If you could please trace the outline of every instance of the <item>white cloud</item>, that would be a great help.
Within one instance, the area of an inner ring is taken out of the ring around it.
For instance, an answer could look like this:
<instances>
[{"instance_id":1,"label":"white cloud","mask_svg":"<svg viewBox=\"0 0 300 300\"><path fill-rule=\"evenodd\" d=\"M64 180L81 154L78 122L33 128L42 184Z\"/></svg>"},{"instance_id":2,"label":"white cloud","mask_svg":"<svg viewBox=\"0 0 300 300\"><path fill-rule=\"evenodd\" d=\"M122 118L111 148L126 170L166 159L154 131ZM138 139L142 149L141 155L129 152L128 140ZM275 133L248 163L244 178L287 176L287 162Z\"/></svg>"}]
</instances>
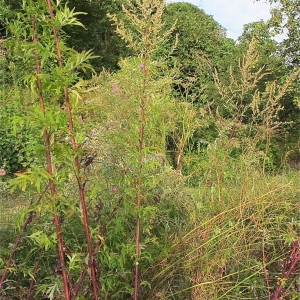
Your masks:
<instances>
[{"instance_id":1,"label":"white cloud","mask_svg":"<svg viewBox=\"0 0 300 300\"><path fill-rule=\"evenodd\" d=\"M258 21L262 19L266 21L270 16L270 5L263 0L258 2L253 0L190 0L184 1L195 5L204 10L208 14L213 16L215 20L227 30L227 36L236 40L238 36L240 36L243 30L243 25L253 22ZM167 3L174 2L180 2L180 0L171 0Z\"/></svg>"}]
</instances>

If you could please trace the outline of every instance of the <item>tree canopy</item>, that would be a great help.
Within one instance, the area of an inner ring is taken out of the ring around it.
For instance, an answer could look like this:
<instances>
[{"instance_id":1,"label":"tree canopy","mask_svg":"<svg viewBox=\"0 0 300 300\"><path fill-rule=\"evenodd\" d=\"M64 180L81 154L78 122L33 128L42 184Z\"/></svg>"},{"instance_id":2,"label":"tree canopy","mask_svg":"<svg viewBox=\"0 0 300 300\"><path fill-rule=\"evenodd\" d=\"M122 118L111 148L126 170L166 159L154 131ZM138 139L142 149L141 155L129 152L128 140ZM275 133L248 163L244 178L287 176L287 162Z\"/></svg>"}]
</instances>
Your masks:
<instances>
[{"instance_id":1,"label":"tree canopy","mask_svg":"<svg viewBox=\"0 0 300 300\"><path fill-rule=\"evenodd\" d=\"M173 3L167 5L165 11L164 18L167 27L175 23L175 29L172 34L172 38L169 45L170 50L176 38L179 39L172 55L180 69L180 76L185 80L193 77L198 81L198 85L203 85L207 84L212 80L211 71L216 68L222 71L228 67L231 58L234 54L234 41L226 38L226 30L210 16L196 6L185 2Z\"/></svg>"}]
</instances>

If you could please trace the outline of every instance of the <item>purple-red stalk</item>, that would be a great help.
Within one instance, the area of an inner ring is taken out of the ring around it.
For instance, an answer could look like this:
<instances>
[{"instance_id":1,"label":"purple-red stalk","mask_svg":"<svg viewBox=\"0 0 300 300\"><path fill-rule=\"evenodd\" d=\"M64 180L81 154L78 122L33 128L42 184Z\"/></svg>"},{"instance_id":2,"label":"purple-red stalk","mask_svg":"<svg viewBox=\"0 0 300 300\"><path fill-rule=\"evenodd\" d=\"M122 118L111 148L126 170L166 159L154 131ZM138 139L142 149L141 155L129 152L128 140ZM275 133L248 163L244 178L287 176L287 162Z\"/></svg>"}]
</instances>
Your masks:
<instances>
[{"instance_id":1,"label":"purple-red stalk","mask_svg":"<svg viewBox=\"0 0 300 300\"><path fill-rule=\"evenodd\" d=\"M281 294L284 287L284 284L287 280L292 274L296 266L300 260L300 249L299 240L293 243L292 250L289 256L289 257L286 258L283 270L272 297L272 300L277 300L282 299Z\"/></svg>"},{"instance_id":2,"label":"purple-red stalk","mask_svg":"<svg viewBox=\"0 0 300 300\"><path fill-rule=\"evenodd\" d=\"M65 266L65 260L63 248L63 241L62 234L59 217L57 212L55 200L57 194L55 185L53 179L53 173L52 156L50 148L50 138L46 128L43 133L44 141L46 151L47 172L49 173L50 177L49 181L50 193L52 197L53 201L53 206L54 210L53 214L55 227L57 238L58 254L62 272L65 300L70 300L70 291L69 286L68 277ZM38 55L35 50L34 54L36 63L37 86L39 93L39 99L41 111L45 114L45 108L42 90L41 91L42 86L41 81L38 75L41 74L41 69L39 60ZM34 44L38 46L38 42L36 34L35 23L36 22L32 21L33 37Z\"/></svg>"},{"instance_id":3,"label":"purple-red stalk","mask_svg":"<svg viewBox=\"0 0 300 300\"><path fill-rule=\"evenodd\" d=\"M75 300L77 296L84 279L87 274L88 266L87 264L82 272L80 277L78 281L73 290L71 300ZM118 209L121 205L123 200L123 198L120 198L115 208L114 208L109 216L108 221L107 221L105 226L102 228L101 232L101 236L104 236L107 230L107 226L109 223L115 216ZM96 244L96 248L100 246L101 244L101 240L100 238Z\"/></svg>"},{"instance_id":4,"label":"purple-red stalk","mask_svg":"<svg viewBox=\"0 0 300 300\"><path fill-rule=\"evenodd\" d=\"M86 204L84 190L80 173L81 172L80 167L80 163L77 154L74 159L74 163L77 169L77 173L76 175L82 211L84 223L84 228L87 244L89 256L89 260L88 265L90 266L94 300L98 300L98 288L97 281L96 270L93 251L92 244L88 222L88 217ZM69 98L68 91L66 86L64 86L64 95L66 108L68 116L69 125L69 129L71 134L71 142L73 150L77 151L78 147L74 137L74 130L72 112L71 106ZM59 67L63 68L63 64L60 46L59 41L58 33L55 27L52 27L56 48ZM52 20L54 19L53 8L50 0L46 0L50 16Z\"/></svg>"}]
</instances>

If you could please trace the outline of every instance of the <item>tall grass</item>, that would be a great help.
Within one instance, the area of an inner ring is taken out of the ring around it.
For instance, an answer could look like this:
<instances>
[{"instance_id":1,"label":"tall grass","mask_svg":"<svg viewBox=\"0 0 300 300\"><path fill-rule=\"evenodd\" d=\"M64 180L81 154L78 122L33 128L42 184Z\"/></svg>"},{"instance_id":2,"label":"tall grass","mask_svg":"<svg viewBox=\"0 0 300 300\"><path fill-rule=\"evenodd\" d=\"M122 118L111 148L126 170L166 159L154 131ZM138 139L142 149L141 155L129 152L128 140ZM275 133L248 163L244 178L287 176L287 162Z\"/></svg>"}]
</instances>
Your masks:
<instances>
[{"instance_id":1,"label":"tall grass","mask_svg":"<svg viewBox=\"0 0 300 300\"><path fill-rule=\"evenodd\" d=\"M148 295L149 299L270 299L277 285L278 278L282 272L283 262L291 250L291 243L299 239L299 225L298 218L300 206L299 202L298 175L294 170L287 174L281 174L274 176L264 175L260 169L239 169L237 161L233 170L227 170L235 173L235 178L227 178L208 187L204 179L199 188L194 188L189 191L193 196L193 201L189 202L190 215L186 225L186 233L173 243L169 255L160 259L147 271L152 278L151 283L153 292ZM294 269L293 274L288 278L283 295L284 299L289 299L298 292L299 288L297 284L298 276Z\"/></svg>"}]
</instances>

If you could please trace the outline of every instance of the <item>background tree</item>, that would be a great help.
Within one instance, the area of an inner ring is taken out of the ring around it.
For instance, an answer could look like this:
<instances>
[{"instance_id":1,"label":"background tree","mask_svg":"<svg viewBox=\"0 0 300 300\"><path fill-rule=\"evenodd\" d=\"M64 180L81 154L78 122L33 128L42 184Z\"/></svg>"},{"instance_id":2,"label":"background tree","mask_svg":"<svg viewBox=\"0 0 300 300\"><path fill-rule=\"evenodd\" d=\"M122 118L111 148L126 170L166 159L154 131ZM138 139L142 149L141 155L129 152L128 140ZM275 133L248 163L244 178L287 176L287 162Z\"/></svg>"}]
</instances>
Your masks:
<instances>
[{"instance_id":1,"label":"background tree","mask_svg":"<svg viewBox=\"0 0 300 300\"><path fill-rule=\"evenodd\" d=\"M272 16L268 24L273 29L275 33L281 34L283 40L280 44L280 55L285 58L288 74L298 69L300 64L300 33L299 29L300 25L300 0L267 0L274 5L271 10L271 14ZM292 159L298 162L300 158L299 141L299 129L300 121L299 117L300 97L300 87L299 89L300 80L298 76L284 100L284 105L285 109L281 115L283 119L292 120L293 122L288 129L289 129L288 142L288 150L294 149L296 150L290 151Z\"/></svg>"},{"instance_id":2,"label":"background tree","mask_svg":"<svg viewBox=\"0 0 300 300\"><path fill-rule=\"evenodd\" d=\"M180 71L177 77L181 79L176 88L179 93L184 92L189 87L189 83L193 83L190 89L199 96L197 101L206 102L207 98L211 99L215 96L215 91L212 74L214 69L218 69L221 73L226 70L235 54L235 45L233 40L226 38L226 31L210 16L196 6L188 3L181 2L177 3L167 4L164 15L164 20L167 26L176 22L175 30L173 32L171 41L167 49L170 53L175 39L178 39L176 46L170 57L173 59L172 63L178 67Z\"/></svg>"},{"instance_id":3,"label":"background tree","mask_svg":"<svg viewBox=\"0 0 300 300\"><path fill-rule=\"evenodd\" d=\"M285 59L285 63L287 67L288 72L292 72L299 68L300 58L300 34L299 30L300 24L300 0L267 0L272 4L274 4L271 9L271 18L268 22L268 26L273 30L274 34L280 34L279 38L283 39L282 40L279 46L279 55ZM285 99L286 114L282 116L293 120L296 126L299 126L298 109L296 106L299 106L300 100L299 78L298 78ZM294 126L292 130L296 130Z\"/></svg>"},{"instance_id":4,"label":"background tree","mask_svg":"<svg viewBox=\"0 0 300 300\"><path fill-rule=\"evenodd\" d=\"M299 66L300 56L300 34L299 30L300 24L300 0L267 0L274 5L271 10L272 17L269 22L269 26L274 29L275 33L281 34L283 35L282 48L283 53L288 63L293 66Z\"/></svg>"},{"instance_id":5,"label":"background tree","mask_svg":"<svg viewBox=\"0 0 300 300\"><path fill-rule=\"evenodd\" d=\"M264 69L266 73L263 78L259 79L258 87L262 92L268 83L275 80L280 80L286 76L288 72L286 67L284 58L280 55L279 50L280 45L275 40L272 32L267 23L261 20L261 21L251 23L244 25L244 29L242 35L238 38L239 44L236 46L239 48L239 52L242 54L246 53L248 50L250 42L254 45L256 50L258 54L257 61L253 67L253 71L257 71L262 68Z\"/></svg>"},{"instance_id":6,"label":"background tree","mask_svg":"<svg viewBox=\"0 0 300 300\"><path fill-rule=\"evenodd\" d=\"M169 42L165 45L161 51L161 55L167 56L169 66L175 69L174 94L178 99L192 103L198 107L199 111L210 110L216 110L221 99L214 82L213 74L216 69L224 80L228 79L229 66L237 60L239 50L232 39L226 38L226 30L210 16L196 6L188 3L180 2L168 4L165 9L164 16L164 20L167 27L175 23L175 29ZM216 136L213 122L204 130L198 126L199 122L195 121L193 128L187 128L189 137L185 142L182 138L183 133L176 130L167 139L167 145L169 153L173 153L174 167L181 169L184 173L187 171L184 167L183 161L186 151L197 151L199 141L213 140ZM174 41L177 41L174 48ZM196 118L200 117L201 113Z\"/></svg>"},{"instance_id":7,"label":"background tree","mask_svg":"<svg viewBox=\"0 0 300 300\"><path fill-rule=\"evenodd\" d=\"M68 6L76 11L83 11L87 14L79 16L79 21L83 24L85 28L79 27L71 27L66 29L67 39L67 44L78 51L93 49L94 54L100 56L92 61L95 72L100 72L104 68L113 71L119 69L118 62L120 58L129 55L130 51L126 46L125 43L115 31L116 28L109 19L107 15L109 13L121 14L122 10L122 1L108 0L73 0L69 1L66 1Z\"/></svg>"}]
</instances>

